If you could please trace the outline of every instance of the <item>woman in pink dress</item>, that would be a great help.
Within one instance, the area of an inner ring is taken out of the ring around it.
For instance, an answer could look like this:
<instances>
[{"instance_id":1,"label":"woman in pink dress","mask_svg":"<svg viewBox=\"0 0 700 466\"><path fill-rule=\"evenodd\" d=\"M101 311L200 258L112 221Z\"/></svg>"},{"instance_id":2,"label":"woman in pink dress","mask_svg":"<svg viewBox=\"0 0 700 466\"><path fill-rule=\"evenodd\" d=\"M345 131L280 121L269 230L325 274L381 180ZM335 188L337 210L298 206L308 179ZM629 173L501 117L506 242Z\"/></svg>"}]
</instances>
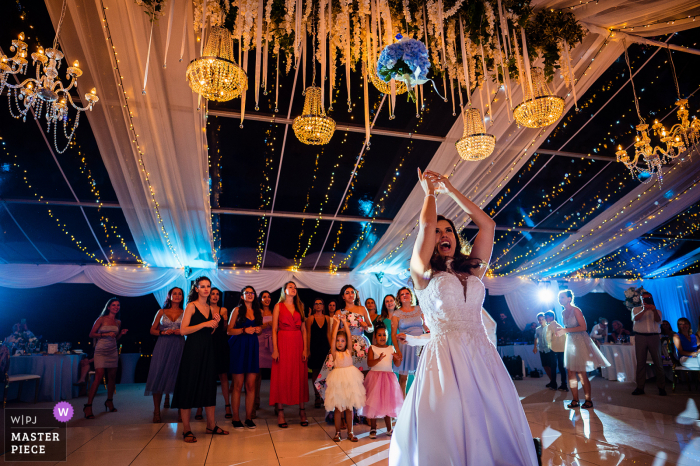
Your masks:
<instances>
[{"instance_id":1,"label":"woman in pink dress","mask_svg":"<svg viewBox=\"0 0 700 466\"><path fill-rule=\"evenodd\" d=\"M298 404L301 421L301 425L305 427L309 425L305 412L305 404L309 398L307 358L308 354L306 330L303 304L298 296L295 283L290 281L285 284L278 302L274 307L272 322L273 359L270 389L270 405L275 405L275 410L278 417L278 426L283 429L288 427L284 415L283 405L291 405Z\"/></svg>"}]
</instances>

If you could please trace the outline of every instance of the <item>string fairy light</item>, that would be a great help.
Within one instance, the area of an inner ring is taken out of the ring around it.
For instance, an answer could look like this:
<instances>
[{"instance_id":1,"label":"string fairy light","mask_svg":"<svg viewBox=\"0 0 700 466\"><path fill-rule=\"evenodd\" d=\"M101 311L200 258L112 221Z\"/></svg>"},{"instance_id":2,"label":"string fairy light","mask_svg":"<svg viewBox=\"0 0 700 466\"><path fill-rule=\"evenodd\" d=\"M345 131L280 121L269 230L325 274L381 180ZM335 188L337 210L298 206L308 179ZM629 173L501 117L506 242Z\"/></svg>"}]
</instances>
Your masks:
<instances>
[{"instance_id":1,"label":"string fairy light","mask_svg":"<svg viewBox=\"0 0 700 466\"><path fill-rule=\"evenodd\" d=\"M123 78L119 69L119 63L115 46L111 36L111 33L106 13L107 9L104 5L104 1L100 0L100 5L102 14L103 30L107 41L112 53L110 57L116 82L120 90L119 96L125 116L128 120L129 125L128 129L131 133L132 141L138 155L138 163L147 186L159 227L165 241L168 247L181 268L183 265L172 243L169 235L165 227L163 219L160 212L160 206L156 198L154 189L151 183L149 173L147 170L143 159L144 153L139 142L139 136L135 130L134 121L135 117L129 105L129 99L124 86Z\"/></svg>"},{"instance_id":2,"label":"string fairy light","mask_svg":"<svg viewBox=\"0 0 700 466\"><path fill-rule=\"evenodd\" d=\"M111 264L101 259L96 255L88 250L88 248L70 232L66 223L65 224L50 207L46 209L49 217L54 220L56 225L70 240L81 252L101 265L109 267ZM50 203L44 197L37 192L36 189L27 177L28 172L20 166L17 154L12 157L2 137L0 136L5 154L9 158L14 159L13 163L8 163L6 168L9 172L12 166L21 171L22 180L27 188L32 189L34 197L40 202L47 205Z\"/></svg>"}]
</instances>

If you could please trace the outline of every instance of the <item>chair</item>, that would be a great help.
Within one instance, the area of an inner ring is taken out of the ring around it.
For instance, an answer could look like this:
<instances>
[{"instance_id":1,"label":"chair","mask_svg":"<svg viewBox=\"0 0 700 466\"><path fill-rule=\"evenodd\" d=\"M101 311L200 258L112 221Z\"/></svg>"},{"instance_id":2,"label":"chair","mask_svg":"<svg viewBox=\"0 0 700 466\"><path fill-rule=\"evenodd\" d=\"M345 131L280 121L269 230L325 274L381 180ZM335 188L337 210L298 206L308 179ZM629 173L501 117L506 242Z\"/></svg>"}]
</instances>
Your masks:
<instances>
[{"instance_id":1,"label":"chair","mask_svg":"<svg viewBox=\"0 0 700 466\"><path fill-rule=\"evenodd\" d=\"M673 377L672 390L674 394L676 385L680 380L679 373L685 373L686 375L689 391L692 391L691 376L693 372L697 373L698 389L700 389L700 370L682 366L682 365L677 357L676 348L671 337L665 344L672 366Z\"/></svg>"},{"instance_id":2,"label":"chair","mask_svg":"<svg viewBox=\"0 0 700 466\"><path fill-rule=\"evenodd\" d=\"M10 356L8 348L3 345L0 349L0 374L4 374L5 383L3 401L3 410L6 406L8 389L11 383L17 382L19 383L18 392L18 397L21 396L23 384L26 381L33 380L35 384L35 392L34 403L37 403L38 399L39 391L41 380L41 376L32 374L19 374L9 375Z\"/></svg>"}]
</instances>

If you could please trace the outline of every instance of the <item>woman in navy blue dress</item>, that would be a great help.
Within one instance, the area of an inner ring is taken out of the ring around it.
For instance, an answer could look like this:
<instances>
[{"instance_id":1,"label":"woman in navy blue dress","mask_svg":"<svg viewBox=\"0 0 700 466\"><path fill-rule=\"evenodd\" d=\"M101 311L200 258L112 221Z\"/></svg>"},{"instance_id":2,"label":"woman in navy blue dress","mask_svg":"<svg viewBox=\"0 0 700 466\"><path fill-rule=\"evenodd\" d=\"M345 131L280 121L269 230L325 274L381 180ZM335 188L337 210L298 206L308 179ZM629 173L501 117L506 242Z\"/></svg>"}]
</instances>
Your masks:
<instances>
[{"instance_id":1,"label":"woman in navy blue dress","mask_svg":"<svg viewBox=\"0 0 700 466\"><path fill-rule=\"evenodd\" d=\"M230 336L229 340L230 354L230 364L229 371L233 377L233 387L231 395L231 401L233 418L232 424L235 429L253 429L257 428L252 419L255 399L256 379L259 372L259 343L258 336L262 330L262 314L255 290L252 286L247 286L242 290L239 304L232 312L227 331ZM240 421L239 413L241 393L245 381L246 396L245 409L246 415L245 424Z\"/></svg>"}]
</instances>

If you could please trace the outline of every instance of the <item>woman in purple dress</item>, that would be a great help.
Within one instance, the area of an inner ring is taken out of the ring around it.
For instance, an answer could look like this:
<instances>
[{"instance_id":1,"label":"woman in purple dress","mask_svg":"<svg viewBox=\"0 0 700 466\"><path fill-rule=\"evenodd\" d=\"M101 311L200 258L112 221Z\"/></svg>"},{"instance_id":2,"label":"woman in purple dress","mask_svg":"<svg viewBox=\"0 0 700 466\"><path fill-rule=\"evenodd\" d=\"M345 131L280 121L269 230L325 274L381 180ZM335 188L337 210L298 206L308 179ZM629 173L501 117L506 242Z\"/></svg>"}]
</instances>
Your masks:
<instances>
[{"instance_id":1,"label":"woman in purple dress","mask_svg":"<svg viewBox=\"0 0 700 466\"><path fill-rule=\"evenodd\" d=\"M183 316L184 291L176 286L169 291L163 307L156 315L149 333L158 337L152 356L144 396L153 395L154 409L153 423L161 423L160 402L165 393L164 408L170 408L169 396L173 393L178 372L181 358L185 343L185 339L180 333L180 326Z\"/></svg>"}]
</instances>

